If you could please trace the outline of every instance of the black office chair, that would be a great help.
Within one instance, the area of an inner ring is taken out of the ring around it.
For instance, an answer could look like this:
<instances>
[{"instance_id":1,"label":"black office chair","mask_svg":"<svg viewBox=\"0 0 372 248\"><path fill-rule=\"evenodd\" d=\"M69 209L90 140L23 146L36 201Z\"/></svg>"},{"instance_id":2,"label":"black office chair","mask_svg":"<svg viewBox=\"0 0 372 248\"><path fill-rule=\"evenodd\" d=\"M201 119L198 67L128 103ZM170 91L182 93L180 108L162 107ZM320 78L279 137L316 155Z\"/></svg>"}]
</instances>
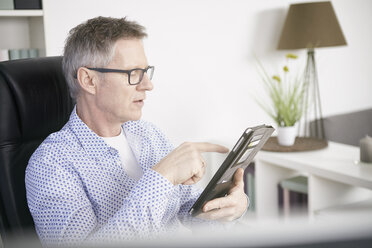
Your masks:
<instances>
[{"instance_id":1,"label":"black office chair","mask_svg":"<svg viewBox=\"0 0 372 248\"><path fill-rule=\"evenodd\" d=\"M62 57L46 57L40 58L8 61L0 63L0 226L1 236L4 244L9 237L22 238L23 235L35 234L33 221L27 205L25 187L25 170L31 155L40 144L50 133L60 130L68 120L74 104L70 97L67 85L63 75L61 65Z\"/></svg>"}]
</instances>

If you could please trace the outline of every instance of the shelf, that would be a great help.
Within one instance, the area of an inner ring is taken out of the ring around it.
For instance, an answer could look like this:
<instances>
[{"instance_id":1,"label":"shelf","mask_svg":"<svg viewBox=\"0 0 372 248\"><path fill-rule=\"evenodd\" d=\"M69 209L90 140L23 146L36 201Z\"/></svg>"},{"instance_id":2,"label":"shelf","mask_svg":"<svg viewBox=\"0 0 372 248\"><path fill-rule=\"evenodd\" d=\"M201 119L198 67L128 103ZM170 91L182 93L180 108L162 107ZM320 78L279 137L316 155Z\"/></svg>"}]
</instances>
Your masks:
<instances>
[{"instance_id":1,"label":"shelf","mask_svg":"<svg viewBox=\"0 0 372 248\"><path fill-rule=\"evenodd\" d=\"M43 10L0 10L0 17L32 17L43 16Z\"/></svg>"},{"instance_id":2,"label":"shelf","mask_svg":"<svg viewBox=\"0 0 372 248\"><path fill-rule=\"evenodd\" d=\"M371 198L366 200L360 201L353 203L341 205L336 206L327 208L321 210L315 211L315 215L317 219L324 219L328 218L328 219L333 217L337 218L343 215L345 216L346 214L351 215L358 215L364 217L362 218L366 218L366 216L370 216L367 218L372 218L372 200Z\"/></svg>"},{"instance_id":3,"label":"shelf","mask_svg":"<svg viewBox=\"0 0 372 248\"><path fill-rule=\"evenodd\" d=\"M292 170L300 171L332 180L359 187L366 188L372 190L372 166L362 163L356 163L360 156L358 147L332 142L330 142L328 147L322 150L299 152L286 153L280 152L260 152L256 157L256 159L261 159L265 162L280 166Z\"/></svg>"},{"instance_id":4,"label":"shelf","mask_svg":"<svg viewBox=\"0 0 372 248\"><path fill-rule=\"evenodd\" d=\"M28 10L0 10L0 33L5 34L10 34L1 37L0 42L0 49L25 49L34 48L39 49L39 56L45 56L45 44L44 21L44 11L41 9L30 9Z\"/></svg>"},{"instance_id":5,"label":"shelf","mask_svg":"<svg viewBox=\"0 0 372 248\"><path fill-rule=\"evenodd\" d=\"M325 209L332 208L333 213L335 207L343 205L350 204L372 197L372 166L361 164L357 164L353 162L359 158L359 148L330 141L328 147L322 150L303 152L289 152L285 153L275 152L267 152L261 151L256 157L255 171L256 185L256 203L257 217L261 219L274 216L279 216L278 196L277 191L278 184L285 179L302 174L308 175L308 215L310 219L317 218L317 213ZM359 207L354 205L349 208L362 209L364 205ZM370 209L372 205L368 205ZM322 213L325 215L326 211Z\"/></svg>"}]
</instances>

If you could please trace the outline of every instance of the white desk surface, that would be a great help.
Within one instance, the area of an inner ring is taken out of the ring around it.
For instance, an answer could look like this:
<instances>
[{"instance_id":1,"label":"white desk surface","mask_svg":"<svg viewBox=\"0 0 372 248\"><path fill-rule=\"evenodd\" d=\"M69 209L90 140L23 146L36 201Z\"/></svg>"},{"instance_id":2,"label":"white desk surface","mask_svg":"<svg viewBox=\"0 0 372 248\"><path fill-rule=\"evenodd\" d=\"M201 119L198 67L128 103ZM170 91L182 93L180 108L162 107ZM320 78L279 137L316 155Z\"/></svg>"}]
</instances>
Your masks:
<instances>
[{"instance_id":1,"label":"white desk surface","mask_svg":"<svg viewBox=\"0 0 372 248\"><path fill-rule=\"evenodd\" d=\"M358 147L332 142L330 142L327 148L320 150L300 152L273 152L259 151L256 157L256 160L261 160L282 167L298 171L315 175L332 180L365 188L372 189L372 164L359 162L360 152Z\"/></svg>"}]
</instances>

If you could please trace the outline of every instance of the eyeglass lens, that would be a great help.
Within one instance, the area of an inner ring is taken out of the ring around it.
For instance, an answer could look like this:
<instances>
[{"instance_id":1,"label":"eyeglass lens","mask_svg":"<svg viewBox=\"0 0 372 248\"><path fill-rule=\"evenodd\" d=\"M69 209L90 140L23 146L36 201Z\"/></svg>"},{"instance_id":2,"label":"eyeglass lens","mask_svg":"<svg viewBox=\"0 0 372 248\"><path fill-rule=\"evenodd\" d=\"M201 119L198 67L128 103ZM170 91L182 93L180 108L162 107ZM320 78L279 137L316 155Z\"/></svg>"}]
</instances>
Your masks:
<instances>
[{"instance_id":1,"label":"eyeglass lens","mask_svg":"<svg viewBox=\"0 0 372 248\"><path fill-rule=\"evenodd\" d=\"M145 70L140 69L136 69L136 70L131 71L129 79L129 83L133 85L138 84L142 81L145 71ZM148 77L151 81L153 75L154 69L154 67L148 67L146 71Z\"/></svg>"}]
</instances>

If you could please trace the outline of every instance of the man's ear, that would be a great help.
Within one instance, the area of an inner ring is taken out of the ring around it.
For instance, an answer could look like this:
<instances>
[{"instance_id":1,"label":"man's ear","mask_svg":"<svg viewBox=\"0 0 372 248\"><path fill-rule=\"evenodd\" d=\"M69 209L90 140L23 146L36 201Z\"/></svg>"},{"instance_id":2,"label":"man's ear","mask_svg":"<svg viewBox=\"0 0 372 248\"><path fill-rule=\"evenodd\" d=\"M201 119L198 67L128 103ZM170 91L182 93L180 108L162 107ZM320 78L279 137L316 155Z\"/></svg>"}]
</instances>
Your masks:
<instances>
[{"instance_id":1,"label":"man's ear","mask_svg":"<svg viewBox=\"0 0 372 248\"><path fill-rule=\"evenodd\" d=\"M90 70L84 67L80 67L77 72L77 77L79 84L82 89L83 90L88 93L91 94L95 95L96 93L96 78L93 72Z\"/></svg>"}]
</instances>

